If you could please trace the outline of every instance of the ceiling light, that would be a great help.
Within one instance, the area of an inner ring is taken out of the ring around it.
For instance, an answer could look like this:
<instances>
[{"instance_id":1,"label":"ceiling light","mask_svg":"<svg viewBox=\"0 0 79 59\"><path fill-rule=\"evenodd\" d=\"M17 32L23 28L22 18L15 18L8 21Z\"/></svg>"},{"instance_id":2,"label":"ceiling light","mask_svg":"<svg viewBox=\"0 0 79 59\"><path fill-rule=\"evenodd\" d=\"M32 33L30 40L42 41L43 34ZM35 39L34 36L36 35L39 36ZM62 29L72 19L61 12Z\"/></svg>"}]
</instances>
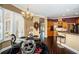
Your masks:
<instances>
[{"instance_id":1,"label":"ceiling light","mask_svg":"<svg viewBox=\"0 0 79 59\"><path fill-rule=\"evenodd\" d=\"M23 11L20 13L24 16L25 16L25 12Z\"/></svg>"},{"instance_id":2,"label":"ceiling light","mask_svg":"<svg viewBox=\"0 0 79 59\"><path fill-rule=\"evenodd\" d=\"M23 11L20 13L24 15L25 14Z\"/></svg>"}]
</instances>

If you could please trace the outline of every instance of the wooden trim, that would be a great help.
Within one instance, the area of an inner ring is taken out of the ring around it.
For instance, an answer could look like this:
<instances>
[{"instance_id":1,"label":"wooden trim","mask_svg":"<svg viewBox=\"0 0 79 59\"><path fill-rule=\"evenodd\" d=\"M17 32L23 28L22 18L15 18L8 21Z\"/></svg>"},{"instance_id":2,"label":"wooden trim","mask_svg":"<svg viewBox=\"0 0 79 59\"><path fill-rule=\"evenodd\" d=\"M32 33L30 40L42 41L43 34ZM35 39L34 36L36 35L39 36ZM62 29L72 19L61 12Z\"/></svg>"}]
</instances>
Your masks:
<instances>
[{"instance_id":1,"label":"wooden trim","mask_svg":"<svg viewBox=\"0 0 79 59\"><path fill-rule=\"evenodd\" d=\"M21 12L24 11L16 7L11 4L0 4L0 6L6 9L16 12L21 14Z\"/></svg>"}]
</instances>

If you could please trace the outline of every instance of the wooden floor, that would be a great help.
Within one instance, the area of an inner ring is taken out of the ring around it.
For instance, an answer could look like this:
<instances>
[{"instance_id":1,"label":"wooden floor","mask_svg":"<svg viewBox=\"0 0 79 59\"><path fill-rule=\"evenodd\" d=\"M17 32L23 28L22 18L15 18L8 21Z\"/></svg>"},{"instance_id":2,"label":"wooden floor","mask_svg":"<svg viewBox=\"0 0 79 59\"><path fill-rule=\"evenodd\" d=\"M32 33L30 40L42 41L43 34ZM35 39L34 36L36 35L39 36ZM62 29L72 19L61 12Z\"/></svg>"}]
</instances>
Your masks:
<instances>
[{"instance_id":1,"label":"wooden floor","mask_svg":"<svg viewBox=\"0 0 79 59\"><path fill-rule=\"evenodd\" d=\"M74 54L76 53L66 48L62 48L58 47L57 42L56 44L56 39L53 39L53 37L49 37L43 42L48 46L49 52L49 54Z\"/></svg>"}]
</instances>

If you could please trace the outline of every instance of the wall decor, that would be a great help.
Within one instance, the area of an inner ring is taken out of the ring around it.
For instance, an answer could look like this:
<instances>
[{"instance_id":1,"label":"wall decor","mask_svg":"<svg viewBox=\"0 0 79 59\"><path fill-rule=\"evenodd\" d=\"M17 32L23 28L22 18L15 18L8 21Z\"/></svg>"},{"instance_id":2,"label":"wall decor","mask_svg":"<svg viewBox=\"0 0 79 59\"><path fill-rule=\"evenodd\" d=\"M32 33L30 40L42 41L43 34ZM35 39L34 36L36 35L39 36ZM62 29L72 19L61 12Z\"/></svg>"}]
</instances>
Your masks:
<instances>
[{"instance_id":1,"label":"wall decor","mask_svg":"<svg viewBox=\"0 0 79 59\"><path fill-rule=\"evenodd\" d=\"M37 31L39 27L39 23L38 22L34 22L34 27Z\"/></svg>"}]
</instances>

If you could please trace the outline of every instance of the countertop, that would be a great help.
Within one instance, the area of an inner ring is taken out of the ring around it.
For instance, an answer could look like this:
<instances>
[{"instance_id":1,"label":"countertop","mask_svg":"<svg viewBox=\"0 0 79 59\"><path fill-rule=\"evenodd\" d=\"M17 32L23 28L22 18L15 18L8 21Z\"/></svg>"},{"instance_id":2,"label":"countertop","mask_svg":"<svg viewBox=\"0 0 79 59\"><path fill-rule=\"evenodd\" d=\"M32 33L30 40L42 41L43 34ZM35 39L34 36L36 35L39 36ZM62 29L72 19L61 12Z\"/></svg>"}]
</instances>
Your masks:
<instances>
[{"instance_id":1,"label":"countertop","mask_svg":"<svg viewBox=\"0 0 79 59\"><path fill-rule=\"evenodd\" d=\"M79 43L79 34L73 33L64 32L60 31L61 32L57 32L61 34L61 35L65 35L66 39L66 43L62 44L64 43L61 43L63 46L68 48L73 51L77 53L79 53L79 45L78 47Z\"/></svg>"}]
</instances>

